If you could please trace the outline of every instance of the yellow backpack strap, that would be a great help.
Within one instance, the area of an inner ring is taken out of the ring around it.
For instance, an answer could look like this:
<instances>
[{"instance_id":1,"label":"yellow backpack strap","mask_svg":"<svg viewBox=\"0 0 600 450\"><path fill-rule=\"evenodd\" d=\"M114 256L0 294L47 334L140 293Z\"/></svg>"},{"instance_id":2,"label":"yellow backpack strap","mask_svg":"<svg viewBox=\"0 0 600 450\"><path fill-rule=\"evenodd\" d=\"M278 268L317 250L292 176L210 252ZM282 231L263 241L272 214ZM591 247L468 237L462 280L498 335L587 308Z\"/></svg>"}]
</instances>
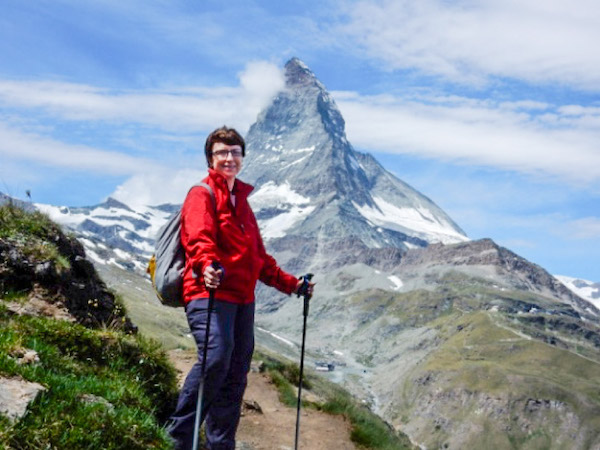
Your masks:
<instances>
[{"instance_id":1,"label":"yellow backpack strap","mask_svg":"<svg viewBox=\"0 0 600 450\"><path fill-rule=\"evenodd\" d=\"M146 271L150 276L153 286L154 284L155 277L156 261L156 256L153 254L150 260L146 269Z\"/></svg>"}]
</instances>

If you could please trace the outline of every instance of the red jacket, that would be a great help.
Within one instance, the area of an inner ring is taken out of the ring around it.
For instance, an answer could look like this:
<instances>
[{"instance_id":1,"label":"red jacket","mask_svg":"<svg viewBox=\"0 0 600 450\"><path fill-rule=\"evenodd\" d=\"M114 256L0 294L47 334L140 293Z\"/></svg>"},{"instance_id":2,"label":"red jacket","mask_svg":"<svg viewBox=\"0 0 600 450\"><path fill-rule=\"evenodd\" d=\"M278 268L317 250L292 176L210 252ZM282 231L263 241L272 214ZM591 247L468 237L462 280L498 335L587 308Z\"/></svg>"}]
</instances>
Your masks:
<instances>
[{"instance_id":1,"label":"red jacket","mask_svg":"<svg viewBox=\"0 0 600 450\"><path fill-rule=\"evenodd\" d=\"M184 273L183 290L185 303L197 298L207 298L208 294L203 278L204 269L214 261L218 261L225 269L225 276L215 294L215 298L235 303L250 303L254 301L254 291L257 280L274 287L288 295L292 293L298 281L294 276L280 269L273 257L266 253L256 219L246 199L254 187L236 179L233 190L236 200L236 206L232 205L226 178L209 168L209 176L202 180L213 188L216 202L216 212L208 191L202 187L193 187L184 201L181 218L181 241L186 253L186 264Z\"/></svg>"}]
</instances>

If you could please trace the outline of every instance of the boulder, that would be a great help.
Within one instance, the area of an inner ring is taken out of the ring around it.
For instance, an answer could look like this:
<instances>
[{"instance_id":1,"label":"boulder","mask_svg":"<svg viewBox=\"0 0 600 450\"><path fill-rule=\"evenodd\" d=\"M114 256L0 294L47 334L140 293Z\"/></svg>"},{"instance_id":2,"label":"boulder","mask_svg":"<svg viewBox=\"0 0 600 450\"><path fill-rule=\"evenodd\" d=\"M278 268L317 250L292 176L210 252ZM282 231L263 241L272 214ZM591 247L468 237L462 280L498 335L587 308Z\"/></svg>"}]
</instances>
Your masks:
<instances>
[{"instance_id":1,"label":"boulder","mask_svg":"<svg viewBox=\"0 0 600 450\"><path fill-rule=\"evenodd\" d=\"M24 416L27 410L28 405L36 398L39 393L47 389L38 383L30 382L18 377L8 378L0 377L0 415L6 416L11 420L17 420Z\"/></svg>"}]
</instances>

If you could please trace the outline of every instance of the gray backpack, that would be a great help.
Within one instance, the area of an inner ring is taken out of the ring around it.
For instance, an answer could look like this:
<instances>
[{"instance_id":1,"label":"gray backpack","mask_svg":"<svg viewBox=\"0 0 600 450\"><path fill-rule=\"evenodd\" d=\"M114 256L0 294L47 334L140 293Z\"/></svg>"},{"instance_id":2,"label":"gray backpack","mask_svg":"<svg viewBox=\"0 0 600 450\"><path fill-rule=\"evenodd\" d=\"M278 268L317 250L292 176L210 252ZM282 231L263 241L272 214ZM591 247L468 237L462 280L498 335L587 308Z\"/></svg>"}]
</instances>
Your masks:
<instances>
[{"instance_id":1,"label":"gray backpack","mask_svg":"<svg viewBox=\"0 0 600 450\"><path fill-rule=\"evenodd\" d=\"M155 253L150 260L147 269L157 296L163 305L173 307L183 306L183 274L185 266L185 252L181 243L181 209L171 216L158 232L155 247ZM200 186L206 189L209 193L216 212L216 202L213 190L208 184L202 182L194 185L190 190L196 186Z\"/></svg>"}]
</instances>

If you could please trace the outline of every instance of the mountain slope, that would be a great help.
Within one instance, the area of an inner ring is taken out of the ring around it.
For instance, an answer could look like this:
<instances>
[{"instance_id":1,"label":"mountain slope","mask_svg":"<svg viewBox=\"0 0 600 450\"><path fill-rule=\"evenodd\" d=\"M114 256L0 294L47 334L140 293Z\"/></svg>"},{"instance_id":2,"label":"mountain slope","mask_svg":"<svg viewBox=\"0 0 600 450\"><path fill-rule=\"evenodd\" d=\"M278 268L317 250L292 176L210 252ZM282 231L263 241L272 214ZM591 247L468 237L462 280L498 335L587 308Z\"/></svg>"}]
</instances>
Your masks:
<instances>
[{"instance_id":1,"label":"mountain slope","mask_svg":"<svg viewBox=\"0 0 600 450\"><path fill-rule=\"evenodd\" d=\"M307 346L311 361L330 361L337 369L329 375L369 402L375 410L414 441L431 448L592 448L600 443L598 424L600 376L600 330L597 310L574 296L542 269L487 240L410 250L390 272L361 263L341 267L323 277L312 304L308 331ZM260 326L294 342L300 339L299 307L290 301L260 316ZM378 288L387 281L387 289Z\"/></svg>"},{"instance_id":2,"label":"mountain slope","mask_svg":"<svg viewBox=\"0 0 600 450\"><path fill-rule=\"evenodd\" d=\"M105 265L113 265L140 273L144 273L147 262L154 251L154 239L159 228L178 207L177 205L163 205L151 206L135 211L123 203L109 197L105 202L94 206L77 208L42 204L35 204L36 208L49 216L52 220L75 231L86 249L88 255L96 264Z\"/></svg>"}]
</instances>

